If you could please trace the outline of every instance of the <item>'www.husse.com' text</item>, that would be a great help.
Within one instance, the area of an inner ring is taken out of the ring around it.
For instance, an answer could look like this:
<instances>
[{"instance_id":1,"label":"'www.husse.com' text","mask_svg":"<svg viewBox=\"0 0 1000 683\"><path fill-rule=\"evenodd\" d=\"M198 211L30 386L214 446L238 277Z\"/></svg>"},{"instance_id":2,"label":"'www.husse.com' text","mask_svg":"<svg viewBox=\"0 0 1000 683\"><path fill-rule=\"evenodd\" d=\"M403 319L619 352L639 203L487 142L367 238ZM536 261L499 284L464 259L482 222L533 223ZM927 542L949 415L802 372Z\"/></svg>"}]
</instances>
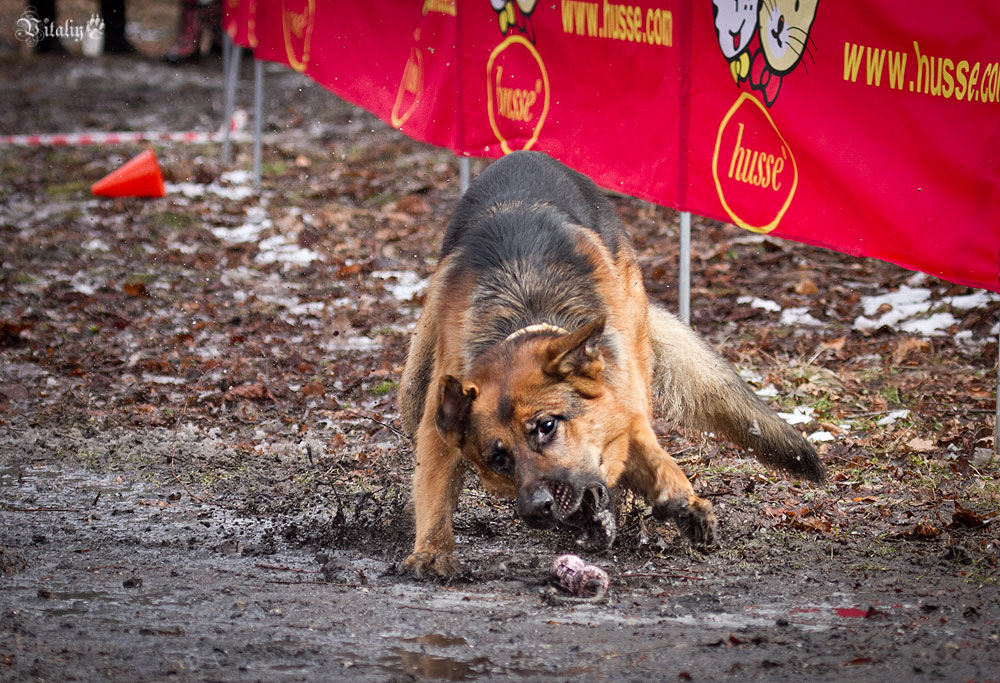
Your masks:
<instances>
[{"instance_id":1,"label":"'www.husse.com' text","mask_svg":"<svg viewBox=\"0 0 1000 683\"><path fill-rule=\"evenodd\" d=\"M960 60L928 54L921 51L918 43L914 40L912 53L903 52L844 42L844 80L857 84L859 75L863 73L865 83L870 86L881 87L962 101L993 103L1000 102L1000 62L984 63L978 61Z\"/></svg>"},{"instance_id":2,"label":"'www.husse.com' text","mask_svg":"<svg viewBox=\"0 0 1000 683\"><path fill-rule=\"evenodd\" d=\"M642 7L608 2L588 2L577 0L562 0L561 5L563 31L568 34L650 44L669 47L673 45L673 21L672 14L668 9L649 8L644 11Z\"/></svg>"}]
</instances>

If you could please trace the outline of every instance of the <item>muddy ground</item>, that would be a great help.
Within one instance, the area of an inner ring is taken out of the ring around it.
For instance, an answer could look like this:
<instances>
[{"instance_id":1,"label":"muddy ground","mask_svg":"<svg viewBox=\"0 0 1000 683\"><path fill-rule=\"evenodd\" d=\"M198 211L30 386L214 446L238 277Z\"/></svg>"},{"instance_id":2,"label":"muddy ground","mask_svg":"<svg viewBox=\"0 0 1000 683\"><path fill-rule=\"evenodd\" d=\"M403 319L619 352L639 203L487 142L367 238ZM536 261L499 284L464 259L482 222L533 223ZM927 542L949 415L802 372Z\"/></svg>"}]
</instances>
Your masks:
<instances>
[{"instance_id":1,"label":"muddy ground","mask_svg":"<svg viewBox=\"0 0 1000 683\"><path fill-rule=\"evenodd\" d=\"M517 522L509 505L489 498L469 478L456 522L464 573L450 583L418 582L397 569L410 548L410 442L400 433L395 398L406 343L447 217L458 198L457 166L450 154L409 140L296 74L268 66L264 182L260 196L248 185L249 145L240 143L233 166L222 168L217 145L156 145L169 190L166 199L94 199L88 186L143 147L0 148L0 680L663 680L1000 680L1000 606L997 599L1000 478L992 431L1000 299L871 260L860 260L695 219L692 324L744 370L749 381L816 440L831 475L826 487L810 487L770 474L730 445L659 422L658 434L719 513L721 545L712 552L696 553L638 504L625 501L619 540L608 554L585 557L610 574L610 595L598 604L573 604L551 586L549 568L555 556L574 549L570 536L530 531ZM0 133L214 129L221 120L221 68L217 61L175 70L151 58L170 38L155 26L165 4L134 12L142 59L28 59L8 44L0 65ZM635 237L650 294L676 306L677 215L670 210L615 196L615 206Z\"/></svg>"}]
</instances>

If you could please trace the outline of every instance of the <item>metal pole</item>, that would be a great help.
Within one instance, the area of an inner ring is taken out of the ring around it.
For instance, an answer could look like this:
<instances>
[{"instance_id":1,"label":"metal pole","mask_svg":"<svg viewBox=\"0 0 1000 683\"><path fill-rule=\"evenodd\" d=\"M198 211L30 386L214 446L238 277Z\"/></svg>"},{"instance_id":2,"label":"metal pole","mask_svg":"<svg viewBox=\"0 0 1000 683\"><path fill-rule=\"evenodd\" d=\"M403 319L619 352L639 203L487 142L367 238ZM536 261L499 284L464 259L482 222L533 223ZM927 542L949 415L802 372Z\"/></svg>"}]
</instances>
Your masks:
<instances>
[{"instance_id":1,"label":"metal pole","mask_svg":"<svg viewBox=\"0 0 1000 683\"><path fill-rule=\"evenodd\" d=\"M460 184L461 194L464 195L468 188L470 183L470 161L469 157L461 156L459 160Z\"/></svg>"},{"instance_id":2,"label":"metal pole","mask_svg":"<svg viewBox=\"0 0 1000 683\"><path fill-rule=\"evenodd\" d=\"M255 188L259 190L261 186L261 156L263 81L263 62L254 58L254 118L253 161L253 180Z\"/></svg>"},{"instance_id":3,"label":"metal pole","mask_svg":"<svg viewBox=\"0 0 1000 683\"><path fill-rule=\"evenodd\" d=\"M690 324L690 258L691 236L691 213L686 211L680 213L680 245L679 268L679 318L686 324Z\"/></svg>"},{"instance_id":4,"label":"metal pole","mask_svg":"<svg viewBox=\"0 0 1000 683\"><path fill-rule=\"evenodd\" d=\"M229 72L226 76L224 111L224 130L222 154L222 163L227 166L231 161L231 155L230 128L235 102L236 87L240 68L240 63L242 52L242 47L234 44L231 49L232 53L230 60Z\"/></svg>"},{"instance_id":5,"label":"metal pole","mask_svg":"<svg viewBox=\"0 0 1000 683\"><path fill-rule=\"evenodd\" d=\"M232 42L230 36L223 31L222 42L223 70L223 80L224 92L225 90L225 84L228 79L229 71L231 64Z\"/></svg>"},{"instance_id":6,"label":"metal pole","mask_svg":"<svg viewBox=\"0 0 1000 683\"><path fill-rule=\"evenodd\" d=\"M995 454L1000 454L1000 357L998 357L997 378L997 391L995 397L996 414L995 415L994 446L994 450ZM998 335L998 353L1000 353L1000 335Z\"/></svg>"}]
</instances>

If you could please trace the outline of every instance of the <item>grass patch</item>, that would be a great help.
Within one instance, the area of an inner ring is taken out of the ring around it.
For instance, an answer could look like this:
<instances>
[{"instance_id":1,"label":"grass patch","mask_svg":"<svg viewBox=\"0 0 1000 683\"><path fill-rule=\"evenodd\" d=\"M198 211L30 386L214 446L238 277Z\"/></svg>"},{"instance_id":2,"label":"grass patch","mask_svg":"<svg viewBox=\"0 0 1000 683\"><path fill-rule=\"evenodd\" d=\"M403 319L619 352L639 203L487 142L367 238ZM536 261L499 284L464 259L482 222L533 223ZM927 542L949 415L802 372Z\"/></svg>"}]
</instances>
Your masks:
<instances>
[{"instance_id":1,"label":"grass patch","mask_svg":"<svg viewBox=\"0 0 1000 683\"><path fill-rule=\"evenodd\" d=\"M46 194L53 199L60 200L65 200L84 196L89 192L90 184L82 181L71 181L47 186L45 189Z\"/></svg>"},{"instance_id":2,"label":"grass patch","mask_svg":"<svg viewBox=\"0 0 1000 683\"><path fill-rule=\"evenodd\" d=\"M396 382L390 380L386 380L369 389L369 393L375 396L383 396L388 394L399 386Z\"/></svg>"}]
</instances>

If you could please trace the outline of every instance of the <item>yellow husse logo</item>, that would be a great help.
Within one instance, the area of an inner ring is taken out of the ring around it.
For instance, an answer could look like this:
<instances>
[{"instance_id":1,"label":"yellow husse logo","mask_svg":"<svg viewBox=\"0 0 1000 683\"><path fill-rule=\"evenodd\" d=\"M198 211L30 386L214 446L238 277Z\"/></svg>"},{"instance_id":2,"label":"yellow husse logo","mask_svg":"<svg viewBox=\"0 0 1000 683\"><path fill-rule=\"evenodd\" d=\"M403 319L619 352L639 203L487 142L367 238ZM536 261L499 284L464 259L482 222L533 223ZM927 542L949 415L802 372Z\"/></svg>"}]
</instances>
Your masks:
<instances>
[{"instance_id":1,"label":"yellow husse logo","mask_svg":"<svg viewBox=\"0 0 1000 683\"><path fill-rule=\"evenodd\" d=\"M487 86L489 123L505 154L518 149L530 149L537 140L548 112L550 92L548 79L544 64L534 45L523 36L514 35L507 38L492 51L487 64Z\"/></svg>"},{"instance_id":2,"label":"yellow husse logo","mask_svg":"<svg viewBox=\"0 0 1000 683\"><path fill-rule=\"evenodd\" d=\"M712 161L712 172L719 198L726 212L736 225L755 232L766 233L772 231L778 224L790 205L797 186L798 176L794 156L764 106L749 93L742 93L720 123Z\"/></svg>"},{"instance_id":3,"label":"yellow husse logo","mask_svg":"<svg viewBox=\"0 0 1000 683\"><path fill-rule=\"evenodd\" d=\"M411 47L409 57L404 67L403 75L399 86L391 113L391 123L394 128L400 129L417 107L423 90L423 79L424 73L422 52L416 47Z\"/></svg>"},{"instance_id":4,"label":"yellow husse logo","mask_svg":"<svg viewBox=\"0 0 1000 683\"><path fill-rule=\"evenodd\" d=\"M303 72L308 66L311 42L315 16L315 0L282 0L281 15L284 42L289 64L295 71Z\"/></svg>"}]
</instances>

